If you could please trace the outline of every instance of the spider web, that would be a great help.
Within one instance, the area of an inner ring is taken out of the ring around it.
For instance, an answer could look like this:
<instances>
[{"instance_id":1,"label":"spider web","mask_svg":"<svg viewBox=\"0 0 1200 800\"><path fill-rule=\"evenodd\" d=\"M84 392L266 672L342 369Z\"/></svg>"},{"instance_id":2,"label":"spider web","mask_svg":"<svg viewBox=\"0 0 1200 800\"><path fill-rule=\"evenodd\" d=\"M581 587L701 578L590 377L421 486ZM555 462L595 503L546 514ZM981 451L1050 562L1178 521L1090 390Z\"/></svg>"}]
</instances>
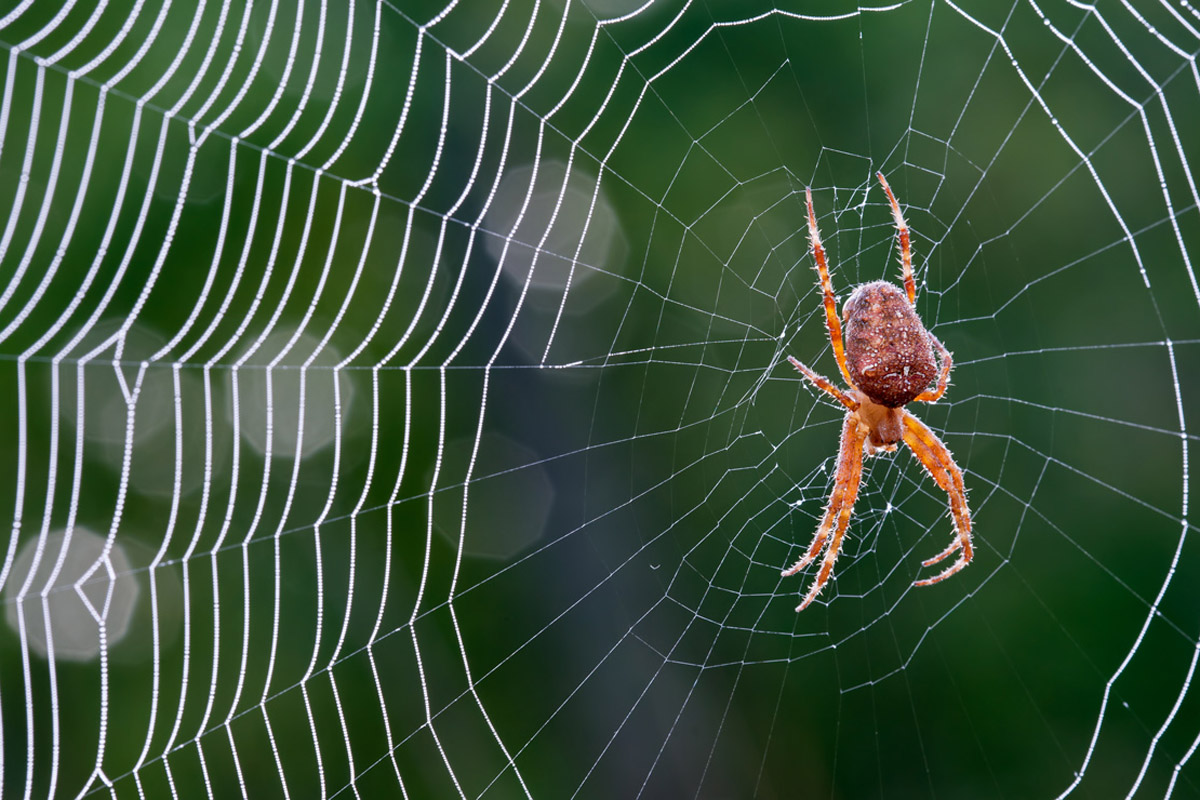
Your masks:
<instances>
[{"instance_id":1,"label":"spider web","mask_svg":"<svg viewBox=\"0 0 1200 800\"><path fill-rule=\"evenodd\" d=\"M1189 470L1200 381L1200 198L1191 166L1200 158L1200 12L1191 2L910 2L876 5L592 1L330 4L312 0L39 4L24 0L0 16L4 82L0 117L0 364L4 517L13 520L0 571L6 621L0 653L0 771L4 796L243 797L1198 796L1200 561ZM809 542L831 488L841 413L786 366L786 354L836 376L803 225L804 187L811 186L837 292L896 272L892 223L875 171L887 174L913 231L919 314L956 355L952 386L941 403L911 408L947 442L964 472L975 522L976 560L951 580L916 590L921 562L951 541L945 497L907 451L871 459L835 577L802 615L792 611L815 572L779 577Z\"/></svg>"}]
</instances>

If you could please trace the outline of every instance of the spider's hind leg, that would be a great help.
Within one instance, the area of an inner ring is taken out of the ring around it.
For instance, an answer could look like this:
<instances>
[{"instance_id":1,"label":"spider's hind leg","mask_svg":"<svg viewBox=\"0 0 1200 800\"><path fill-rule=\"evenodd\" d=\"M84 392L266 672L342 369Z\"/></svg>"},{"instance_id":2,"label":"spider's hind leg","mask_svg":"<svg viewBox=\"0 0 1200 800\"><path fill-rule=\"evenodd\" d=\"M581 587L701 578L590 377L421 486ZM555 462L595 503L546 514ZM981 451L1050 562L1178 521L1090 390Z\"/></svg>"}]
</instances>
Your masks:
<instances>
[{"instance_id":1,"label":"spider's hind leg","mask_svg":"<svg viewBox=\"0 0 1200 800\"><path fill-rule=\"evenodd\" d=\"M902 267L902 277L907 296L911 305L915 305L916 292L912 266L911 244L909 229L890 186L882 172L878 172L877 176L881 183L888 199L898 233L900 255Z\"/></svg>"},{"instance_id":2,"label":"spider's hind leg","mask_svg":"<svg viewBox=\"0 0 1200 800\"><path fill-rule=\"evenodd\" d=\"M934 403L942 397L949 385L949 379L953 364L952 355L943 343L931 333L927 332L931 341L938 350L941 366L937 387L931 390L926 390L913 399L916 401Z\"/></svg>"},{"instance_id":3,"label":"spider's hind leg","mask_svg":"<svg viewBox=\"0 0 1200 800\"><path fill-rule=\"evenodd\" d=\"M827 262L826 253L821 240L813 207L811 188L806 188L806 203L810 243L822 291L826 323L832 349L840 371L848 385L853 386L853 381L850 376L845 354L841 327Z\"/></svg>"}]
</instances>

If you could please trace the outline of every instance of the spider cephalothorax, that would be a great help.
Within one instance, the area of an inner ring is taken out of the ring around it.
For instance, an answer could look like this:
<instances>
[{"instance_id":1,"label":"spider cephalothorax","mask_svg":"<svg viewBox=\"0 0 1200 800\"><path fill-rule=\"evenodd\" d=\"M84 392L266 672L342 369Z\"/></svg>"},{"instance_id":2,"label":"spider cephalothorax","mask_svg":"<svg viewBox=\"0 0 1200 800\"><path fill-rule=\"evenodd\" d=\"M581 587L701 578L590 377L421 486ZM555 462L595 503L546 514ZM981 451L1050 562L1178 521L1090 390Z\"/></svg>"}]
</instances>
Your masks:
<instances>
[{"instance_id":1,"label":"spider cephalothorax","mask_svg":"<svg viewBox=\"0 0 1200 800\"><path fill-rule=\"evenodd\" d=\"M850 388L845 392L789 355L788 360L805 377L846 407L835 483L825 514L805 555L782 575L791 576L809 565L829 543L819 574L796 611L802 610L813 601L830 578L857 497L864 455L894 451L901 440L907 445L947 496L958 535L948 548L922 564L929 567L958 552L958 559L936 576L915 582L919 587L936 583L960 571L972 559L971 523L961 471L947 448L930 429L903 408L911 401L936 402L946 390L952 365L951 353L924 326L916 312L909 231L891 189L882 173L877 174L891 207L898 234L904 290L884 280L858 286L844 306L845 341L813 208L811 190L806 190L809 235L822 293L828 333L838 368ZM937 376L937 387L928 388Z\"/></svg>"}]
</instances>

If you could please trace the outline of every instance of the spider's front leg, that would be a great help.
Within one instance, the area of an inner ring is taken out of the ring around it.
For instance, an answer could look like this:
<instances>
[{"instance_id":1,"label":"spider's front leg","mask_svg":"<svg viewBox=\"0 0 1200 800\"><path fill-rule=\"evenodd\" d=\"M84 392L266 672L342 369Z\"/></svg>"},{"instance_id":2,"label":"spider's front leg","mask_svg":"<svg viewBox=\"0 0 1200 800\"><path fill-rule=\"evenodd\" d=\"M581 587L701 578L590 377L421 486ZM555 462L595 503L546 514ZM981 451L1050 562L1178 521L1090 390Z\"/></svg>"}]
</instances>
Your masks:
<instances>
[{"instance_id":1,"label":"spider's front leg","mask_svg":"<svg viewBox=\"0 0 1200 800\"><path fill-rule=\"evenodd\" d=\"M972 525L961 471L955 462L949 450L928 427L908 412L903 411L904 424L903 439L934 480L947 494L957 533L955 540L939 554L923 562L923 566L931 566L959 551L959 557L955 562L934 577L915 581L915 586L927 586L944 580L967 566L973 557L971 530Z\"/></svg>"},{"instance_id":2,"label":"spider's front leg","mask_svg":"<svg viewBox=\"0 0 1200 800\"><path fill-rule=\"evenodd\" d=\"M819 554L829 539L828 548L818 575L796 611L802 611L816 598L829 579L840 551L843 538L848 526L861 482L864 444L867 434L866 426L862 424L857 411L850 411L845 415L834 486L822 520L805 555L790 568L781 573L785 577L795 574L810 564Z\"/></svg>"}]
</instances>

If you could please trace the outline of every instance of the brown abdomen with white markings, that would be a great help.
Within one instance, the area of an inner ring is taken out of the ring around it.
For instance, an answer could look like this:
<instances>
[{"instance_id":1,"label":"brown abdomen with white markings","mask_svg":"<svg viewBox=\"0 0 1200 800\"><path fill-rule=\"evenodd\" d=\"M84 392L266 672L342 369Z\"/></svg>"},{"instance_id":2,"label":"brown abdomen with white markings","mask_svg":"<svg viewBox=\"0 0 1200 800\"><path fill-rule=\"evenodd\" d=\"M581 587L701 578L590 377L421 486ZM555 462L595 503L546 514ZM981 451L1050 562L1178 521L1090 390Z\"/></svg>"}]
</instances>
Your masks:
<instances>
[{"instance_id":1,"label":"brown abdomen with white markings","mask_svg":"<svg viewBox=\"0 0 1200 800\"><path fill-rule=\"evenodd\" d=\"M846 358L850 374L857 387L876 403L893 408L904 406L927 388L937 374L937 365L929 335L903 291L887 281L876 281L857 287L845 305L843 311Z\"/></svg>"}]
</instances>

